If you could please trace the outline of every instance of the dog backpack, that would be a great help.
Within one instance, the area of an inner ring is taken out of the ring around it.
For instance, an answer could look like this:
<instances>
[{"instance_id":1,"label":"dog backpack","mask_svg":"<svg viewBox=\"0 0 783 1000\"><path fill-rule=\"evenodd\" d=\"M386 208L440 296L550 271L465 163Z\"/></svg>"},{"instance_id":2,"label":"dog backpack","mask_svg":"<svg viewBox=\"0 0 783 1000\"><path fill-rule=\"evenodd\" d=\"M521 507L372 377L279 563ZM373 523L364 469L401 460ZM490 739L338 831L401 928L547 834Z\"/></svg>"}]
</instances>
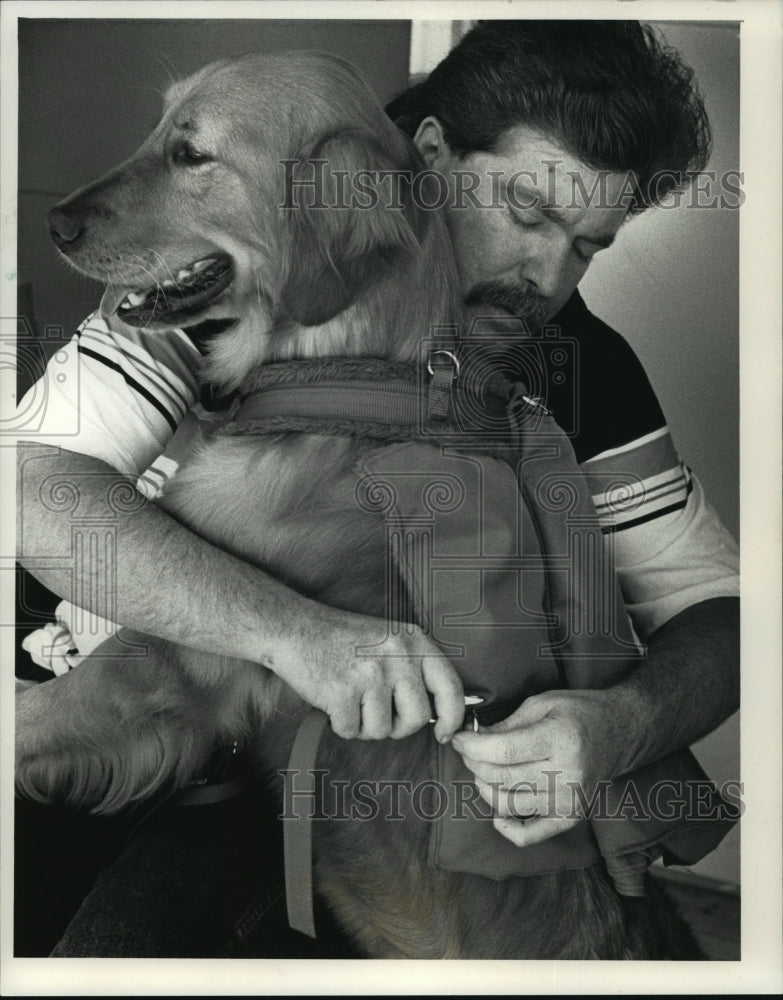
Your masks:
<instances>
[{"instance_id":1,"label":"dog backpack","mask_svg":"<svg viewBox=\"0 0 783 1000\"><path fill-rule=\"evenodd\" d=\"M227 430L231 433L283 431L348 434L379 439L379 447L357 461L356 497L360 507L385 518L389 577L401 586L389 588L388 622L413 619L429 633L452 662L475 706L470 710L475 724L490 725L510 715L528 696L548 690L606 688L624 678L643 655L626 612L613 569L611 534L603 535L586 478L577 465L570 442L544 406L523 385L496 374L477 380L467 368L487 370L477 358L456 377L460 365L452 352L438 349L418 367L355 359L293 362L265 366L262 385L243 402ZM466 795L475 783L455 749L433 742L431 780L449 799L431 823L429 863L438 868L502 879L584 867L603 860L621 895L642 895L644 871L659 856L665 863L692 864L712 851L736 819L689 751L681 751L599 787L581 822L547 841L520 849L493 828L490 811L468 808ZM289 920L295 928L314 935L309 875L310 839L305 813L284 823ZM312 709L295 741L288 772L304 774L313 768L324 714ZM688 789L699 788L699 810L688 808Z\"/></svg>"}]
</instances>

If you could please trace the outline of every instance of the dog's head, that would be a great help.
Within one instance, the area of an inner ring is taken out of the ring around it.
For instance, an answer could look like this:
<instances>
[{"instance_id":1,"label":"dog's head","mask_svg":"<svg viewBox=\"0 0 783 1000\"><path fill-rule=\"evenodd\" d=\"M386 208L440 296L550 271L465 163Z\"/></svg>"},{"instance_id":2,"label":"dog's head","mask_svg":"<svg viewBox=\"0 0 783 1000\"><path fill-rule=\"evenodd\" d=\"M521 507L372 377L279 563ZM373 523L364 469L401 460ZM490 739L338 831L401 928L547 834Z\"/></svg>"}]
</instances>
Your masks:
<instances>
[{"instance_id":1,"label":"dog's head","mask_svg":"<svg viewBox=\"0 0 783 1000\"><path fill-rule=\"evenodd\" d=\"M168 90L160 123L132 156L102 178L74 193L49 213L50 232L61 253L82 272L106 283L101 309L130 325L158 329L191 325L206 319L238 320L245 333L230 337L216 352L214 375L223 382L237 382L253 360L264 360L263 339L276 332L326 324L376 284L383 284L395 264L420 257L435 214L415 207L409 180L420 166L414 149L390 122L355 69L346 61L323 53L291 52L271 55L254 54L211 64Z\"/></svg>"}]
</instances>

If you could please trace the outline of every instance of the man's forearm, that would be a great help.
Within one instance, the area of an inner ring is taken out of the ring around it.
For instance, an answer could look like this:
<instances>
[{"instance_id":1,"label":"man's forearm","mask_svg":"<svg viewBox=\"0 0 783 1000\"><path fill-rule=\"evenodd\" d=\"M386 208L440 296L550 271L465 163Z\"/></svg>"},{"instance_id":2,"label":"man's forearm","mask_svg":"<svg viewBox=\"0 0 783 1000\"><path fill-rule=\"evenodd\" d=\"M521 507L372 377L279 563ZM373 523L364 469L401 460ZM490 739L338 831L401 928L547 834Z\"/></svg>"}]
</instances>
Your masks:
<instances>
[{"instance_id":1,"label":"man's forearm","mask_svg":"<svg viewBox=\"0 0 783 1000\"><path fill-rule=\"evenodd\" d=\"M130 493L134 483L98 460L73 453L58 453L57 449L23 448L19 465L20 508L19 561L50 590L84 609L149 634L212 652L268 663L273 661L278 643L296 631L298 610L305 600L270 576L209 544L170 517L155 504ZM72 526L88 534L91 526L112 539L111 549L96 544L79 559L72 549Z\"/></svg>"},{"instance_id":2,"label":"man's forearm","mask_svg":"<svg viewBox=\"0 0 783 1000\"><path fill-rule=\"evenodd\" d=\"M726 597L709 600L685 610L656 632L649 641L647 658L628 678L607 692L611 710L606 716L614 719L617 753L612 776L630 771L693 743L714 729L739 708L739 599Z\"/></svg>"},{"instance_id":3,"label":"man's forearm","mask_svg":"<svg viewBox=\"0 0 783 1000\"><path fill-rule=\"evenodd\" d=\"M265 664L287 682L305 701L327 713L334 733L347 738L402 738L423 727L436 709L435 737L447 741L460 725L464 714L463 688L453 667L420 629L407 629L390 636L386 621L321 605L294 592L270 576L204 541L134 491L133 482L95 459L38 447L21 453L19 480L22 491L19 558L29 571L54 592L85 609L142 632L209 652ZM74 525L84 536L97 526L97 543L87 558L77 559L72 537ZM100 544L101 534L112 539L110 563Z\"/></svg>"}]
</instances>

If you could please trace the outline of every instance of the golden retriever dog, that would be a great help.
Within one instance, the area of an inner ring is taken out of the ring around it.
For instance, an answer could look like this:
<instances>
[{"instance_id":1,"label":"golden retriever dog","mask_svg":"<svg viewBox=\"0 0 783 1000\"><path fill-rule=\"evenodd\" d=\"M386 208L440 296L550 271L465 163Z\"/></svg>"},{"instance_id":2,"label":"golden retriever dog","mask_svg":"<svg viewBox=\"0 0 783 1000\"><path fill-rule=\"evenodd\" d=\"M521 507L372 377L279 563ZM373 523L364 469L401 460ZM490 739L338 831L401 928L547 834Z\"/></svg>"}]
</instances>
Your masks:
<instances>
[{"instance_id":1,"label":"golden retriever dog","mask_svg":"<svg viewBox=\"0 0 783 1000\"><path fill-rule=\"evenodd\" d=\"M56 240L71 264L107 285L102 309L155 331L215 318L235 321L210 346L203 377L227 389L253 390L265 363L289 359L365 357L415 363L421 341L435 325L460 322L461 308L457 276L441 213L418 209L407 192L400 206L379 203L359 210L284 209L286 174L280 164L322 162L328 192L341 172L422 169L416 151L388 119L350 63L327 54L298 52L240 57L213 63L168 90L161 122L131 158L60 204L50 217ZM109 643L71 672L21 693L17 711L17 776L20 795L108 812L182 787L199 774L215 748L238 741L278 790L306 704L270 670L131 633L147 650L146 657L116 658ZM602 863L579 870L503 880L435 869L427 863L428 820L411 814L401 821L314 822L315 889L362 952L374 958L695 958L690 933L654 884L645 899L625 899L616 893ZM170 513L217 546L256 564L322 603L382 618L386 608L384 520L354 503L356 458L380 445L359 437L287 432L213 437L179 470L160 501ZM403 740L342 740L327 729L317 762L336 781L362 778L392 781L428 776L434 741L430 726Z\"/></svg>"}]
</instances>

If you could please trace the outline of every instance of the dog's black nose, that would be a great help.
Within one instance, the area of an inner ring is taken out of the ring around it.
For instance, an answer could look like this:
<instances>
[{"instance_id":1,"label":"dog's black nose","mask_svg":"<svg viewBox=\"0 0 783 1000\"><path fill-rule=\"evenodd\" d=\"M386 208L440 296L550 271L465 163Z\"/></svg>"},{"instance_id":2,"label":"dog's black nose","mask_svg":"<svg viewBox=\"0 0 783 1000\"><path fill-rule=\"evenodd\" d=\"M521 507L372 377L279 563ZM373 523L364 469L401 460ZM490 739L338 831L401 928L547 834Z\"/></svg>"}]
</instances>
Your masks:
<instances>
[{"instance_id":1,"label":"dog's black nose","mask_svg":"<svg viewBox=\"0 0 783 1000\"><path fill-rule=\"evenodd\" d=\"M59 207L55 207L48 214L47 221L51 236L58 248L63 249L76 242L85 230L85 226L82 219L72 216L66 211Z\"/></svg>"}]
</instances>

